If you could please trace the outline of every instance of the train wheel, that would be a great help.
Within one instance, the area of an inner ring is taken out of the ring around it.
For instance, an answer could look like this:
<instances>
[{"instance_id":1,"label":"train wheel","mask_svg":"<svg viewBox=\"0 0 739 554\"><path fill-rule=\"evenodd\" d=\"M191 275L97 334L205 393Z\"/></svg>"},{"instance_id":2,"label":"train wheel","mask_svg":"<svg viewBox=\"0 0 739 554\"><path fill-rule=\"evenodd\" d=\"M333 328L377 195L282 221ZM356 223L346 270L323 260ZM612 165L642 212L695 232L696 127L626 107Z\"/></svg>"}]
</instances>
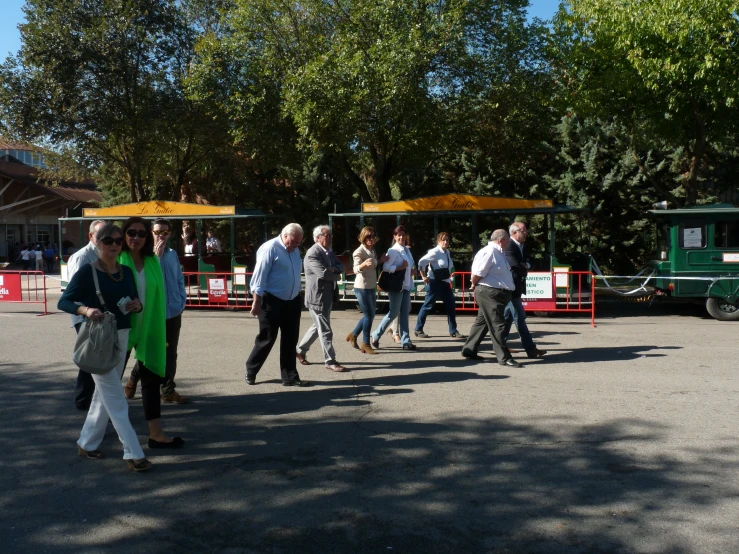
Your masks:
<instances>
[{"instance_id":1,"label":"train wheel","mask_svg":"<svg viewBox=\"0 0 739 554\"><path fill-rule=\"evenodd\" d=\"M739 303L731 303L724 299L718 298L708 298L706 302L706 308L709 314L714 318L720 321L739 321Z\"/></svg>"}]
</instances>

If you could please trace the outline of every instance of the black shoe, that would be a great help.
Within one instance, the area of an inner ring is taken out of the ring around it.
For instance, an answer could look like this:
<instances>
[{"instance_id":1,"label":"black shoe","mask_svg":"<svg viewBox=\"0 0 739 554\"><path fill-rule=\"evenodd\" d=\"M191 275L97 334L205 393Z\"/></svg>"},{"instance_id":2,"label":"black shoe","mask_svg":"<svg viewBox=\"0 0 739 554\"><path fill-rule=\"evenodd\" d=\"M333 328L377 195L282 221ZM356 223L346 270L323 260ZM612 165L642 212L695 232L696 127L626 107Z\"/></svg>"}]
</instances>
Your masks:
<instances>
[{"instance_id":1,"label":"black shoe","mask_svg":"<svg viewBox=\"0 0 739 554\"><path fill-rule=\"evenodd\" d=\"M546 350L542 350L537 348L532 349L534 350L527 351L527 357L530 358L542 358L547 352Z\"/></svg>"},{"instance_id":2,"label":"black shoe","mask_svg":"<svg viewBox=\"0 0 739 554\"><path fill-rule=\"evenodd\" d=\"M245 379L247 384L250 385L255 385L256 383L256 376L254 376L246 375Z\"/></svg>"},{"instance_id":3,"label":"black shoe","mask_svg":"<svg viewBox=\"0 0 739 554\"><path fill-rule=\"evenodd\" d=\"M414 330L414 334L416 337L425 339L426 338L430 338L430 336L426 334L423 330L417 331Z\"/></svg>"},{"instance_id":4,"label":"black shoe","mask_svg":"<svg viewBox=\"0 0 739 554\"><path fill-rule=\"evenodd\" d=\"M466 338L466 337L457 331L450 333L450 337L455 338Z\"/></svg>"},{"instance_id":5,"label":"black shoe","mask_svg":"<svg viewBox=\"0 0 739 554\"><path fill-rule=\"evenodd\" d=\"M414 344L410 343L409 343L402 345L403 350L409 350L413 351L417 350L417 348Z\"/></svg>"},{"instance_id":6,"label":"black shoe","mask_svg":"<svg viewBox=\"0 0 739 554\"><path fill-rule=\"evenodd\" d=\"M152 449L178 449L184 447L184 440L180 437L174 437L172 441L168 442L162 442L149 438L148 441L148 447Z\"/></svg>"},{"instance_id":7,"label":"black shoe","mask_svg":"<svg viewBox=\"0 0 739 554\"><path fill-rule=\"evenodd\" d=\"M483 360L484 358L473 352L466 351L462 351L462 356L470 360L479 361Z\"/></svg>"},{"instance_id":8,"label":"black shoe","mask_svg":"<svg viewBox=\"0 0 739 554\"><path fill-rule=\"evenodd\" d=\"M379 349L380 345L379 340L377 340L371 339L370 345L371 345L373 349Z\"/></svg>"},{"instance_id":9,"label":"black shoe","mask_svg":"<svg viewBox=\"0 0 739 554\"><path fill-rule=\"evenodd\" d=\"M303 387L312 387L313 385L312 383L308 381L304 381L298 378L288 381L282 381L282 385L288 387L292 386Z\"/></svg>"},{"instance_id":10,"label":"black shoe","mask_svg":"<svg viewBox=\"0 0 739 554\"><path fill-rule=\"evenodd\" d=\"M523 367L522 364L518 363L518 362L511 358L509 358L500 363L500 365L511 367L519 368Z\"/></svg>"}]
</instances>

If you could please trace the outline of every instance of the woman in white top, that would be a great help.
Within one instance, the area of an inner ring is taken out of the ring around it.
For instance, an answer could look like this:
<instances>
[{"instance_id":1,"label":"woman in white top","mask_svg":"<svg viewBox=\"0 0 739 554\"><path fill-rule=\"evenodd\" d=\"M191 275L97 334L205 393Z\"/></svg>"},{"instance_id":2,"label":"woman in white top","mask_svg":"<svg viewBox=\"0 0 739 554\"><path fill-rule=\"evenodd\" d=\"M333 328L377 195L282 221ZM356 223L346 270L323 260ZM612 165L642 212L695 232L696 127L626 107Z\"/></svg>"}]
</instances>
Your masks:
<instances>
[{"instance_id":1,"label":"woman in white top","mask_svg":"<svg viewBox=\"0 0 739 554\"><path fill-rule=\"evenodd\" d=\"M407 235L402 225L396 228L393 233L395 243L387 252L388 259L383 265L383 271L388 273L403 272L403 280L402 289L398 292L389 291L389 311L372 334L371 346L379 349L379 341L393 319L398 316L401 335L401 343L404 350L416 350L416 346L410 341L408 316L410 311L410 291L413 285L412 274L414 262L411 252L406 245Z\"/></svg>"},{"instance_id":2,"label":"woman in white top","mask_svg":"<svg viewBox=\"0 0 739 554\"><path fill-rule=\"evenodd\" d=\"M35 251L34 252L35 258L36 270L41 271L43 268L43 253L40 246L37 246Z\"/></svg>"},{"instance_id":3,"label":"woman in white top","mask_svg":"<svg viewBox=\"0 0 739 554\"><path fill-rule=\"evenodd\" d=\"M22 271L29 271L30 257L32 255L32 251L30 246L26 246L20 254L19 258L22 263Z\"/></svg>"},{"instance_id":4,"label":"woman in white top","mask_svg":"<svg viewBox=\"0 0 739 554\"><path fill-rule=\"evenodd\" d=\"M420 275L426 286L426 296L425 301L419 312L414 330L415 336L422 338L429 338L423 329L427 316L431 311L437 299L441 299L446 307L449 333L451 337L464 338L457 330L455 300L452 289L452 280L451 275L453 264L449 250L450 240L450 235L444 231L437 235L437 246L429 251L418 262Z\"/></svg>"}]
</instances>

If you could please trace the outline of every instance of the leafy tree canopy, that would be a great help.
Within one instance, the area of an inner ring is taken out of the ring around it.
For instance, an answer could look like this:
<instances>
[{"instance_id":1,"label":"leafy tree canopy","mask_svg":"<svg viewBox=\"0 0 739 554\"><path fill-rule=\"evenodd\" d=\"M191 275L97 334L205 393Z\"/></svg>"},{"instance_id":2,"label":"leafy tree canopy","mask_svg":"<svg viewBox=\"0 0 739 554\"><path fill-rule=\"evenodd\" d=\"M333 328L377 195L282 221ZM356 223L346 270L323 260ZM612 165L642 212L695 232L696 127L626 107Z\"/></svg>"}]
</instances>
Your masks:
<instances>
[{"instance_id":1,"label":"leafy tree canopy","mask_svg":"<svg viewBox=\"0 0 739 554\"><path fill-rule=\"evenodd\" d=\"M429 163L455 150L469 135L473 116L479 116L481 105L495 112L497 97L511 98L517 74L531 70L530 43L523 10L527 3L523 0L495 2L488 0L410 0L383 2L367 0L344 0L334 1L236 0L221 31L204 37L200 80L228 87L222 104L244 125L260 125L254 114L274 113L270 121L287 138L292 127L294 139L303 150L323 156L329 155L365 201L392 199L392 180L405 171L423 172Z\"/></svg>"},{"instance_id":2,"label":"leafy tree canopy","mask_svg":"<svg viewBox=\"0 0 739 554\"><path fill-rule=\"evenodd\" d=\"M631 131L633 145L637 149L650 141L663 140L684 151L684 181L680 199L674 194L671 199L676 203L695 203L700 197L699 176L706 159L707 144L721 142L725 137L736 133L739 121L736 96L739 83L739 3L735 0L719 0L708 2L701 0L636 0L628 2L617 0L567 0L562 6L555 20L557 32L554 62L562 82L570 92L565 101L586 115L621 118Z\"/></svg>"}]
</instances>

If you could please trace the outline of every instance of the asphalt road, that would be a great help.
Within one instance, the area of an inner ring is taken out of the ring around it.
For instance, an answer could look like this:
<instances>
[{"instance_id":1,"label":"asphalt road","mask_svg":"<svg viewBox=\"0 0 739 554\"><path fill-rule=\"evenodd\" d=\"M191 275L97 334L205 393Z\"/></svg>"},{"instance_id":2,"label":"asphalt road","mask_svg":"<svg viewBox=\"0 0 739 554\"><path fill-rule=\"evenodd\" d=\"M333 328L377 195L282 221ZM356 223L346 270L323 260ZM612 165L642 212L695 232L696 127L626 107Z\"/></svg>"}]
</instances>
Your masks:
<instances>
[{"instance_id":1,"label":"asphalt road","mask_svg":"<svg viewBox=\"0 0 739 554\"><path fill-rule=\"evenodd\" d=\"M283 388L280 383L276 348L252 388L244 384L244 366L258 326L246 312L187 311L183 322L177 390L195 400L191 405L162 407L165 430L185 437L186 448L171 455L145 449L155 468L146 475L128 471L115 433L107 436L101 448L107 458L98 462L77 457L75 444L85 416L73 408L72 331L65 313L36 318L31 307L0 304L0 491L0 551L13 552L442 553L664 553L738 552L739 536L737 324L709 320L701 309L627 307L599 314L595 330L584 317L529 318L537 345L550 351L545 360L523 360L523 369L504 368L494 363L489 342L482 363L467 362L459 354L461 342L446 336L445 317L432 316L425 327L432 339L417 340L418 352L404 352L384 338L379 356L363 356L342 340L358 317L353 310L333 314L338 358L353 371L342 375L324 370L322 362L301 369L301 377L316 382L311 389ZM130 403L130 418L143 444L147 437L140 396ZM460 330L466 334L473 318L460 316ZM321 362L317 344L308 359ZM304 312L302 329L310 324Z\"/></svg>"}]
</instances>

